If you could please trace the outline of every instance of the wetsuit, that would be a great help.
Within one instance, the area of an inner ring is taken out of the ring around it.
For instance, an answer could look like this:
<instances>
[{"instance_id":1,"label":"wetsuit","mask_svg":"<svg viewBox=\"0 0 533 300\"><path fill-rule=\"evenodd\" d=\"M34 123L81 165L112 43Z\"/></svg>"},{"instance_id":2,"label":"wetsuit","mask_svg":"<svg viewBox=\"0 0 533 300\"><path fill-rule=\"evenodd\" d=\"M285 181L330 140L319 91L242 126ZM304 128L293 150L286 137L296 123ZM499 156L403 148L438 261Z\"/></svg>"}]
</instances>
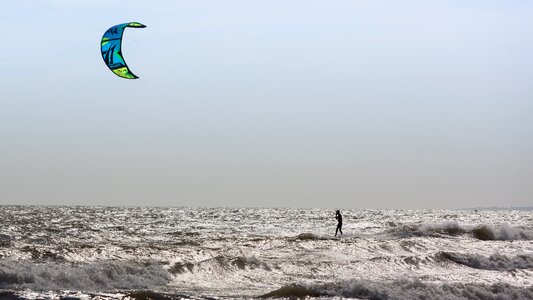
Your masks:
<instances>
[{"instance_id":1,"label":"wetsuit","mask_svg":"<svg viewBox=\"0 0 533 300\"><path fill-rule=\"evenodd\" d=\"M337 235L337 231L338 233L339 231L342 236L342 216L338 211L335 217L338 221L338 224L336 229L335 236Z\"/></svg>"}]
</instances>

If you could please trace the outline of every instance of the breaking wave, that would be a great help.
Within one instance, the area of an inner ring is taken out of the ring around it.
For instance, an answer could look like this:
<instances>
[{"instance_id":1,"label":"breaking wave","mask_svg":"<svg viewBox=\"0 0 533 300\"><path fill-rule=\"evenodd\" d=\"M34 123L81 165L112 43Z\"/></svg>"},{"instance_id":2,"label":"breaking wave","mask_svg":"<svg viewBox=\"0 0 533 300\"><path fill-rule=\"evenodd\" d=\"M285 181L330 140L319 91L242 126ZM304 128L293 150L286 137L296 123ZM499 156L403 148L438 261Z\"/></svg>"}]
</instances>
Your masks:
<instances>
[{"instance_id":1,"label":"breaking wave","mask_svg":"<svg viewBox=\"0 0 533 300\"><path fill-rule=\"evenodd\" d=\"M240 256L238 257L229 257L221 255L197 262L177 262L168 270L173 274L177 274L207 272L211 273L213 271L220 274L241 270L263 269L267 271L271 271L270 267L253 256L249 257Z\"/></svg>"},{"instance_id":2,"label":"breaking wave","mask_svg":"<svg viewBox=\"0 0 533 300\"><path fill-rule=\"evenodd\" d=\"M402 225L387 231L387 233L403 238L411 237L415 236L420 237L432 237L455 236L468 234L477 239L482 240L533 240L533 231L521 228L518 228L507 225L488 225L484 224L476 226L464 225L460 225L456 222L444 222L442 223L427 223L407 225Z\"/></svg>"},{"instance_id":3,"label":"breaking wave","mask_svg":"<svg viewBox=\"0 0 533 300\"><path fill-rule=\"evenodd\" d=\"M533 254L523 254L512 257L496 254L486 257L480 255L445 252L440 252L437 257L454 262L458 264L477 269L491 270L510 271L521 269L533 269Z\"/></svg>"},{"instance_id":4,"label":"breaking wave","mask_svg":"<svg viewBox=\"0 0 533 300\"><path fill-rule=\"evenodd\" d=\"M294 239L304 241L311 240L326 240L331 238L328 238L311 233L302 233L293 238L296 238Z\"/></svg>"},{"instance_id":5,"label":"breaking wave","mask_svg":"<svg viewBox=\"0 0 533 300\"><path fill-rule=\"evenodd\" d=\"M145 289L167 284L171 279L171 275L158 264L154 262L114 261L104 261L89 263L62 264L58 263L36 263L29 261L2 260L0 264L0 289L14 289L55 290L73 289L83 291L115 290L124 289Z\"/></svg>"},{"instance_id":6,"label":"breaking wave","mask_svg":"<svg viewBox=\"0 0 533 300\"><path fill-rule=\"evenodd\" d=\"M471 230L471 232L475 238L482 240L529 240L533 239L533 232L523 229L513 227L506 225L499 226L481 225Z\"/></svg>"},{"instance_id":7,"label":"breaking wave","mask_svg":"<svg viewBox=\"0 0 533 300\"><path fill-rule=\"evenodd\" d=\"M385 299L405 300L418 299L438 299L457 300L461 299L484 300L520 300L533 299L533 286L527 287L517 287L501 283L491 285L469 284L445 284L439 285L424 283L418 280L398 280L390 282L375 282L359 280L353 280L345 283L329 284L293 284L284 286L276 290L261 296L263 298L293 298L316 297L339 297L372 299L376 300Z\"/></svg>"}]
</instances>

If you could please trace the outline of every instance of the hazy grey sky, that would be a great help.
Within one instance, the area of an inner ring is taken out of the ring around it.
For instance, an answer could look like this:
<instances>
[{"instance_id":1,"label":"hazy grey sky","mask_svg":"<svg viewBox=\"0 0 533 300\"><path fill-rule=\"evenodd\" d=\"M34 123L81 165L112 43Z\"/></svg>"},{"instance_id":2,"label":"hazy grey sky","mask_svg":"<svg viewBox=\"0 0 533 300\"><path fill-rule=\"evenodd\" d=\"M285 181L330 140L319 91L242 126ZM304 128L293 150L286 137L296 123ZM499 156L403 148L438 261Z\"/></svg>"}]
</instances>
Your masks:
<instances>
[{"instance_id":1,"label":"hazy grey sky","mask_svg":"<svg viewBox=\"0 0 533 300\"><path fill-rule=\"evenodd\" d=\"M193 206L272 206L354 208L414 208L492 206L533 205L533 1L309 1L49 1L3 0L0 5L0 35L4 43L0 50L0 204L160 205ZM133 21L148 25L145 29L126 28L123 45L124 57L139 80L120 79L108 70L100 55L99 44L102 34L112 25Z\"/></svg>"}]
</instances>

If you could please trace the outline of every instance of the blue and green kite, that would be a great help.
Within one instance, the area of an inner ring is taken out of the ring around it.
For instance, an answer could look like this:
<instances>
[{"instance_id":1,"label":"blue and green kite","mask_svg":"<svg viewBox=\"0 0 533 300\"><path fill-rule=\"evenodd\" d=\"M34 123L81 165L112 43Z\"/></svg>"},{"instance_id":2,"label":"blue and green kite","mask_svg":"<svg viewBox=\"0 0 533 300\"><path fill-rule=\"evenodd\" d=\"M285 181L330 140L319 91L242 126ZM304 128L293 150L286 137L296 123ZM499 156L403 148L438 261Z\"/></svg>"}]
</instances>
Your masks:
<instances>
[{"instance_id":1,"label":"blue and green kite","mask_svg":"<svg viewBox=\"0 0 533 300\"><path fill-rule=\"evenodd\" d=\"M101 51L103 59L112 72L120 77L130 79L135 79L139 77L133 74L127 65L122 55L121 48L123 34L125 27L142 28L147 26L137 22L130 22L116 25L108 29L104 34L101 41Z\"/></svg>"}]
</instances>

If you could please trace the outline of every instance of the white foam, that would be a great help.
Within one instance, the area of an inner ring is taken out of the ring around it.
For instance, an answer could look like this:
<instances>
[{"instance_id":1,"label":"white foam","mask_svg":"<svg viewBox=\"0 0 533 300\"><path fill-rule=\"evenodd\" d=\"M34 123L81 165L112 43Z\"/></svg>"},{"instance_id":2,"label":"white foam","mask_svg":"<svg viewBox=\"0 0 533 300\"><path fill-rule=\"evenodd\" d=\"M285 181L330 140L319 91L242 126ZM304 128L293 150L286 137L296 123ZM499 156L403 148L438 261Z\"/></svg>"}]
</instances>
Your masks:
<instances>
[{"instance_id":1,"label":"white foam","mask_svg":"<svg viewBox=\"0 0 533 300\"><path fill-rule=\"evenodd\" d=\"M170 283L171 275L157 263L148 261L144 262L120 261L102 261L94 263L77 263L73 264L57 263L40 263L24 260L20 261L6 260L0 260L0 282L3 289L16 289L25 288L38 291L55 290L103 291L125 289L139 289L154 288Z\"/></svg>"}]
</instances>

